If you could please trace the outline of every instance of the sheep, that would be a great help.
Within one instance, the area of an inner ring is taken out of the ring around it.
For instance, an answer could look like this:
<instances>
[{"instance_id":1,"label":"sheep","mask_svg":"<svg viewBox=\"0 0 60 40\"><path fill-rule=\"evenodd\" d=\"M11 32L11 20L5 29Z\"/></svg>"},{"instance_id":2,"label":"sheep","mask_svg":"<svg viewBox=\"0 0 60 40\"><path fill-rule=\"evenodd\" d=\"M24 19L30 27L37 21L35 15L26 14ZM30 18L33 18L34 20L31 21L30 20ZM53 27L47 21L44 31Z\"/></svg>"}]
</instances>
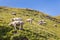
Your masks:
<instances>
[{"instance_id":1,"label":"sheep","mask_svg":"<svg viewBox=\"0 0 60 40\"><path fill-rule=\"evenodd\" d=\"M30 18L30 19L25 20L30 23L31 24L32 24L32 20L34 20Z\"/></svg>"},{"instance_id":2,"label":"sheep","mask_svg":"<svg viewBox=\"0 0 60 40\"><path fill-rule=\"evenodd\" d=\"M22 18L12 18L12 21L22 21Z\"/></svg>"},{"instance_id":3,"label":"sheep","mask_svg":"<svg viewBox=\"0 0 60 40\"><path fill-rule=\"evenodd\" d=\"M16 27L19 26L21 27L18 28L22 30L23 28L23 26L24 22L22 21L14 21L10 23L9 24L9 25L14 27L15 31L16 29Z\"/></svg>"},{"instance_id":4,"label":"sheep","mask_svg":"<svg viewBox=\"0 0 60 40\"><path fill-rule=\"evenodd\" d=\"M12 12L12 15L16 15L16 13L14 12Z\"/></svg>"},{"instance_id":5,"label":"sheep","mask_svg":"<svg viewBox=\"0 0 60 40\"><path fill-rule=\"evenodd\" d=\"M50 19L51 17L50 16L46 16L46 18Z\"/></svg>"},{"instance_id":6,"label":"sheep","mask_svg":"<svg viewBox=\"0 0 60 40\"><path fill-rule=\"evenodd\" d=\"M43 22L43 24L46 24L46 22Z\"/></svg>"},{"instance_id":7,"label":"sheep","mask_svg":"<svg viewBox=\"0 0 60 40\"><path fill-rule=\"evenodd\" d=\"M57 24L52 25L55 27L57 27Z\"/></svg>"},{"instance_id":8,"label":"sheep","mask_svg":"<svg viewBox=\"0 0 60 40\"><path fill-rule=\"evenodd\" d=\"M41 21L37 22L41 25L45 24L47 23L43 20L39 20Z\"/></svg>"}]
</instances>

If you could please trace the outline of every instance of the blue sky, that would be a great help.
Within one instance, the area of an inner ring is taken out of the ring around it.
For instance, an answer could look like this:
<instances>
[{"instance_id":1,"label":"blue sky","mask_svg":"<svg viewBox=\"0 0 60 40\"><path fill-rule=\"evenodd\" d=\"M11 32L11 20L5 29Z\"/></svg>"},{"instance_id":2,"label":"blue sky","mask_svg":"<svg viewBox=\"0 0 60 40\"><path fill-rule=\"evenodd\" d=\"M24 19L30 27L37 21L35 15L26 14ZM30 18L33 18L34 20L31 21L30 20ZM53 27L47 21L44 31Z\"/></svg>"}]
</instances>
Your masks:
<instances>
[{"instance_id":1,"label":"blue sky","mask_svg":"<svg viewBox=\"0 0 60 40\"><path fill-rule=\"evenodd\" d=\"M41 11L45 13L53 16L60 15L60 0L0 0L0 6L6 6L10 7L23 8L30 8Z\"/></svg>"}]
</instances>

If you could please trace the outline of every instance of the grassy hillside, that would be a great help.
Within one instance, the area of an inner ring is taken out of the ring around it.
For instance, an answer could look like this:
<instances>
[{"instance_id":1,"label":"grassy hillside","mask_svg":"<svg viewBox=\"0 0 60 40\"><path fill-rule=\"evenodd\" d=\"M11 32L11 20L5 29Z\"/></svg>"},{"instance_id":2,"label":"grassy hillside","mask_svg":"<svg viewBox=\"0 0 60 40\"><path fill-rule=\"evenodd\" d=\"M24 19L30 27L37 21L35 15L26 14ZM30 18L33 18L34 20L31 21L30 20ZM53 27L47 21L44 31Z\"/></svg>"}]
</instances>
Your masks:
<instances>
[{"instance_id":1,"label":"grassy hillside","mask_svg":"<svg viewBox=\"0 0 60 40\"><path fill-rule=\"evenodd\" d=\"M60 19L60 16L56 16L57 19Z\"/></svg>"},{"instance_id":2,"label":"grassy hillside","mask_svg":"<svg viewBox=\"0 0 60 40\"><path fill-rule=\"evenodd\" d=\"M16 8L2 7L0 7L0 40L24 40L22 39L26 38L26 40L60 40L60 23L59 19L57 19L51 16L45 14L41 12L35 10L29 9L25 8L27 9ZM13 19L15 17L21 17L23 19L24 23L24 30L17 30L17 31L16 35L14 32L14 27L8 25L11 21L12 17ZM45 25L39 25L38 22L39 20L43 20L42 19L46 21L48 23ZM34 19L32 24L29 24L27 21L26 23L26 19L28 19L29 18L33 18ZM16 14L17 15L13 15L10 13L15 12ZM57 27L52 26L55 24L57 24ZM48 17L50 18L47 18Z\"/></svg>"}]
</instances>

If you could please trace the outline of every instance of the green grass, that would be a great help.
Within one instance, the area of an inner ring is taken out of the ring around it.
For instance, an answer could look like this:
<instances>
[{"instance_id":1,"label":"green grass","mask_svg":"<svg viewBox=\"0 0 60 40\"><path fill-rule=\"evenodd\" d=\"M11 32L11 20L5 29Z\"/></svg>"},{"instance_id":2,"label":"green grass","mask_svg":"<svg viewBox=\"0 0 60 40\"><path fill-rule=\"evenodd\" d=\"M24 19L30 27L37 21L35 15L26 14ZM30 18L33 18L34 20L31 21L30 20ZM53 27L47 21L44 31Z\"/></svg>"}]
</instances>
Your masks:
<instances>
[{"instance_id":1,"label":"green grass","mask_svg":"<svg viewBox=\"0 0 60 40\"><path fill-rule=\"evenodd\" d=\"M49 16L41 12L35 10L27 9L15 8L1 7L0 8L0 20L3 20L1 21L0 22L0 40L22 40L23 37L25 37L29 39L30 40L60 40L60 23L58 23L49 19L48 19L44 16ZM12 17L13 19L15 17L19 17L23 18L24 23L25 22L24 26L24 30L17 30L17 32L18 33L14 34L14 28L10 26L7 25L11 22ZM40 20L42 20L43 19L48 23L45 25L39 25L38 22ZM26 23L26 19L28 19L29 18L34 18L33 23L31 24L30 25L27 21ZM15 16L11 14L13 10L15 13L16 11L16 16ZM52 26L55 24L57 24L57 27ZM28 15L28 16L27 17L27 15ZM53 17L52 16L52 18L53 18Z\"/></svg>"}]
</instances>

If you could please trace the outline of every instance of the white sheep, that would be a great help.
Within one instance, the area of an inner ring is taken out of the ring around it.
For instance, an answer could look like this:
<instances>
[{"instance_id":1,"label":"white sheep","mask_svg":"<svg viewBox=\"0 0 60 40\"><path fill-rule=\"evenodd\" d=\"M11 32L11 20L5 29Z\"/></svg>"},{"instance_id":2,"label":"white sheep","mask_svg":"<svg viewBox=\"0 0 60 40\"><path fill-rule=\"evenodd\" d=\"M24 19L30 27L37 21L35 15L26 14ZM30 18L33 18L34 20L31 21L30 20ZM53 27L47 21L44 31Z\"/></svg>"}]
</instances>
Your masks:
<instances>
[{"instance_id":1,"label":"white sheep","mask_svg":"<svg viewBox=\"0 0 60 40\"><path fill-rule=\"evenodd\" d=\"M55 27L57 27L57 24L52 25Z\"/></svg>"},{"instance_id":2,"label":"white sheep","mask_svg":"<svg viewBox=\"0 0 60 40\"><path fill-rule=\"evenodd\" d=\"M12 21L22 21L22 18L12 18Z\"/></svg>"},{"instance_id":3,"label":"white sheep","mask_svg":"<svg viewBox=\"0 0 60 40\"><path fill-rule=\"evenodd\" d=\"M12 15L16 15L16 12L12 12Z\"/></svg>"},{"instance_id":4,"label":"white sheep","mask_svg":"<svg viewBox=\"0 0 60 40\"><path fill-rule=\"evenodd\" d=\"M32 24L33 19L30 18L30 19L25 20L31 24Z\"/></svg>"},{"instance_id":5,"label":"white sheep","mask_svg":"<svg viewBox=\"0 0 60 40\"><path fill-rule=\"evenodd\" d=\"M15 31L16 29L17 28L15 27L20 26L19 29L23 29L23 26L24 22L22 21L14 21L10 23L9 24L9 25L14 27Z\"/></svg>"}]
</instances>

